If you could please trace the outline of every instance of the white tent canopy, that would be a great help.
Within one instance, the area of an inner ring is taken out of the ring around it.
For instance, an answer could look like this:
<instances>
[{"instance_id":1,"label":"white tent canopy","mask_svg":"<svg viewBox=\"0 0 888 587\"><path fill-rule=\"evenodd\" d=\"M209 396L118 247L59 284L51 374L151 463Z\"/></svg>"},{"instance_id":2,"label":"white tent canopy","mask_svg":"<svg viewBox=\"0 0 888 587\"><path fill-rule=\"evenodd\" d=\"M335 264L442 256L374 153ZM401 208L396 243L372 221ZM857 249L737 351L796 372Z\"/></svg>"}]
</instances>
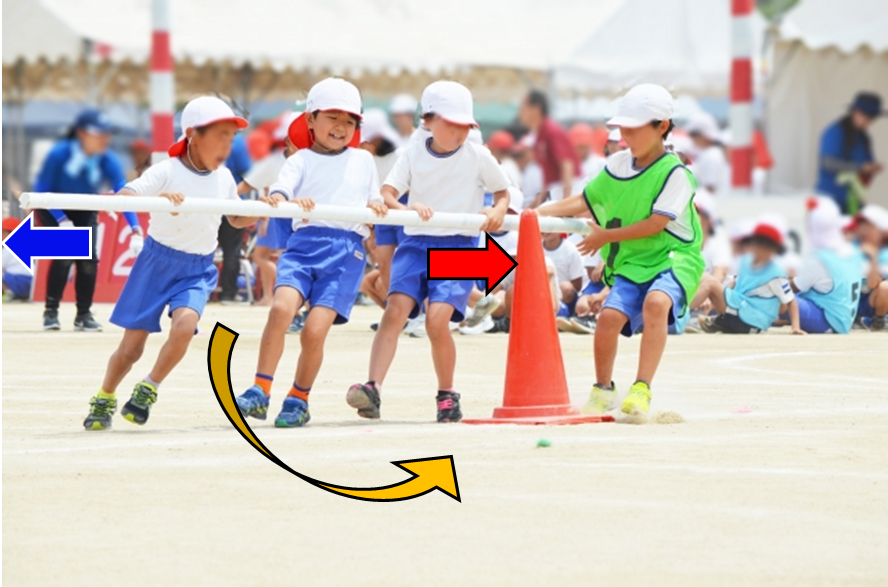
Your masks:
<instances>
[{"instance_id":1,"label":"white tent canopy","mask_svg":"<svg viewBox=\"0 0 888 587\"><path fill-rule=\"evenodd\" d=\"M888 2L877 0L804 0L784 17L774 55L774 71L768 92L767 111L767 131L775 162L771 175L771 191L813 190L816 180L820 134L825 128L844 114L857 91L875 91L888 101ZM884 162L888 157L888 119L875 120L870 130L876 158ZM870 200L888 204L888 176L884 173L879 175L870 187Z\"/></svg>"},{"instance_id":2,"label":"white tent canopy","mask_svg":"<svg viewBox=\"0 0 888 587\"><path fill-rule=\"evenodd\" d=\"M619 8L556 66L554 80L558 88L616 93L642 82L658 83L677 93L726 95L728 91L731 60L731 0L625 0ZM753 18L755 33L755 46L760 52L766 23L756 11Z\"/></svg>"}]
</instances>

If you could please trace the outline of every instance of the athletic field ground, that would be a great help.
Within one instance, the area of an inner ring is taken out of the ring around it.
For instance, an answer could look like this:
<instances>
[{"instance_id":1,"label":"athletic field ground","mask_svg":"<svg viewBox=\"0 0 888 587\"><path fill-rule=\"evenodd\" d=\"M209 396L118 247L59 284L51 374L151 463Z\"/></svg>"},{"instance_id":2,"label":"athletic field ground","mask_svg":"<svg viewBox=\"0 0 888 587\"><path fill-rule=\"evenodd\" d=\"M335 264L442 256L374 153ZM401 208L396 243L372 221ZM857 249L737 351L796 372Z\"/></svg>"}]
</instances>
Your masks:
<instances>
[{"instance_id":1,"label":"athletic field ground","mask_svg":"<svg viewBox=\"0 0 888 587\"><path fill-rule=\"evenodd\" d=\"M263 442L294 469L329 483L366 487L390 484L406 478L390 461L453 454L463 503L436 491L405 503L367 503L336 496L305 483L262 458L228 423L210 388L206 359L210 332L217 320L240 333L230 369L236 393L251 385L265 310L258 308L209 306L188 357L164 384L148 425L138 428L116 415L113 431L85 433L80 425L121 332L107 323L110 305L94 309L107 330L97 334L73 333L73 306L62 306L63 332L41 332L41 305L2 304L3 580L6 585L740 585L888 585L888 334L795 337L779 330L760 336L689 335L671 338L654 387L654 423L543 427L444 425L435 424L435 384L427 340L404 338L383 392L382 421L359 420L343 399L348 385L365 378L377 309L356 308L351 324L334 328L327 345L326 363L312 394L312 423L302 430L276 430L269 421L253 426ZM458 385L466 417L487 417L501 401L507 336L459 337ZM573 402L583 403L593 380L590 336L561 335ZM272 398L274 416L290 382L300 344L291 335ZM624 393L633 378L639 339L621 341L617 385ZM151 337L145 356L119 390L124 401L136 380L147 373L164 336Z\"/></svg>"}]
</instances>

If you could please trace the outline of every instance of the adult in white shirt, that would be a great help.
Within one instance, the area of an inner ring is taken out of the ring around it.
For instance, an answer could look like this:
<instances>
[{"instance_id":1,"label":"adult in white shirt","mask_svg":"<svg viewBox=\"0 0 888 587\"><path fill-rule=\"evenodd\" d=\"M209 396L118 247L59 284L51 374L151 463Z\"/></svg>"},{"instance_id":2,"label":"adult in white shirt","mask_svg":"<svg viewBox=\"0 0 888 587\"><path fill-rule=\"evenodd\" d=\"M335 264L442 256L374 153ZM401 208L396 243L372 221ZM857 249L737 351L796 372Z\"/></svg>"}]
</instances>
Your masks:
<instances>
[{"instance_id":1,"label":"adult in white shirt","mask_svg":"<svg viewBox=\"0 0 888 587\"><path fill-rule=\"evenodd\" d=\"M706 188L715 195L721 195L729 192L729 180L730 170L721 141L721 131L714 117L707 113L698 113L689 123L686 129L694 143L696 151L691 168L699 185Z\"/></svg>"}]
</instances>

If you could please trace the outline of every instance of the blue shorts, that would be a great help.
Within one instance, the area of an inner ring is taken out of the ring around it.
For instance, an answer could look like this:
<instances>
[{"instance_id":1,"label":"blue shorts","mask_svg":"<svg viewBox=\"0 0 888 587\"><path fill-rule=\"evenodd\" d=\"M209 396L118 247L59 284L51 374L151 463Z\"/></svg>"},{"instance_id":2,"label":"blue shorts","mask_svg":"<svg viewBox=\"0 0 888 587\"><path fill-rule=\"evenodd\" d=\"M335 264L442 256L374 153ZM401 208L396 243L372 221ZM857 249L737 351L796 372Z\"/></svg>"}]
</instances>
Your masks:
<instances>
[{"instance_id":1,"label":"blue shorts","mask_svg":"<svg viewBox=\"0 0 888 587\"><path fill-rule=\"evenodd\" d=\"M637 284L621 276L617 276L602 308L609 308L619 311L630 319L624 326L622 332L624 336L629 337L643 329L643 307L646 296L652 291L661 291L669 296L672 301L672 308L667 322L671 325L678 321L681 310L685 303L685 292L670 269L659 274L651 281L641 284Z\"/></svg>"},{"instance_id":2,"label":"blue shorts","mask_svg":"<svg viewBox=\"0 0 888 587\"><path fill-rule=\"evenodd\" d=\"M342 324L347 322L356 299L364 273L365 261L363 238L353 231L325 227L309 226L295 230L289 238L286 249L278 259L275 289L282 287L290 287L297 290L312 307L319 306L333 309L338 315L333 323Z\"/></svg>"},{"instance_id":3,"label":"blue shorts","mask_svg":"<svg viewBox=\"0 0 888 587\"><path fill-rule=\"evenodd\" d=\"M414 236L406 235L396 251L393 259L389 294L399 293L412 297L416 304L409 317L414 318L419 315L421 306L426 298L432 303L447 303L455 309L450 321L461 322L464 318L466 308L475 282L471 280L428 280L428 261L427 250L431 248L477 248L478 237L460 236L428 236L422 235Z\"/></svg>"},{"instance_id":4,"label":"blue shorts","mask_svg":"<svg viewBox=\"0 0 888 587\"><path fill-rule=\"evenodd\" d=\"M27 274L4 273L2 277L3 284L18 298L29 298L31 290L32 276Z\"/></svg>"},{"instance_id":5,"label":"blue shorts","mask_svg":"<svg viewBox=\"0 0 888 587\"><path fill-rule=\"evenodd\" d=\"M218 272L213 262L214 254L200 255L187 253L162 245L149 236L145 240L143 249L138 255L110 318L110 322L126 329L153 332L161 332L160 320L166 306L170 316L176 309L184 307L192 309L201 315L209 297L216 287Z\"/></svg>"},{"instance_id":6,"label":"blue shorts","mask_svg":"<svg viewBox=\"0 0 888 587\"><path fill-rule=\"evenodd\" d=\"M258 237L255 244L264 247L274 250L281 250L286 248L289 237L292 233L292 219L288 218L269 218L265 236Z\"/></svg>"},{"instance_id":7,"label":"blue shorts","mask_svg":"<svg viewBox=\"0 0 888 587\"><path fill-rule=\"evenodd\" d=\"M597 294L604 290L605 286L604 282L595 282L590 280L588 284L584 288L580 294L580 296L592 295Z\"/></svg>"},{"instance_id":8,"label":"blue shorts","mask_svg":"<svg viewBox=\"0 0 888 587\"><path fill-rule=\"evenodd\" d=\"M830 333L834 332L832 328L828 322L822 309L815 305L811 300L797 295L795 298L799 307L801 329L810 334L815 334ZM789 322L790 318L788 311L779 317Z\"/></svg>"},{"instance_id":9,"label":"blue shorts","mask_svg":"<svg viewBox=\"0 0 888 587\"><path fill-rule=\"evenodd\" d=\"M396 246L404 239L404 230L402 226L394 225L376 225L375 228L377 246Z\"/></svg>"},{"instance_id":10,"label":"blue shorts","mask_svg":"<svg viewBox=\"0 0 888 587\"><path fill-rule=\"evenodd\" d=\"M870 298L871 292L866 294L861 294L858 309L857 316L863 318L871 318L875 316L875 311L870 302Z\"/></svg>"}]
</instances>

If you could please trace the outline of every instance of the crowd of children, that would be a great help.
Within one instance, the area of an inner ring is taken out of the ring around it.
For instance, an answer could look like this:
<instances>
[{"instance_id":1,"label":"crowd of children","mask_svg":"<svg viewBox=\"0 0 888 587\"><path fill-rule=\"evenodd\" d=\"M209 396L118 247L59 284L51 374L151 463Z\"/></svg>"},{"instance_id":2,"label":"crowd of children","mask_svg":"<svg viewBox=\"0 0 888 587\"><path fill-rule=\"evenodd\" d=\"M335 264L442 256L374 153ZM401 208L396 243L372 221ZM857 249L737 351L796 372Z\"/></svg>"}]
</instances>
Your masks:
<instances>
[{"instance_id":1,"label":"crowd of children","mask_svg":"<svg viewBox=\"0 0 888 587\"><path fill-rule=\"evenodd\" d=\"M648 412L654 378L670 334L695 333L754 334L785 324L793 334L849 332L854 327L885 331L888 308L888 210L871 204L847 219L830 198L812 197L807 206L806 258L797 259L783 219L769 214L723 226L718 217L717 196L727 190L718 124L708 115L694 118L683 133L675 130L672 95L659 85L641 84L626 93L606 130L578 123L565 132L548 118L545 95L532 92L521 109L533 132L520 136L497 130L481 145L470 90L455 81L438 81L427 86L419 102L404 94L393 99L389 111L364 110L359 89L344 79L328 78L311 87L303 112L279 117L269 153L236 183L224 165L238 130L248 125L219 98L201 97L189 102L182 114L183 137L169 149L170 159L149 168L118 191L120 195L160 196L177 204L188 198L236 199L250 191L269 206L295 205L309 211L317 204L370 208L380 218L390 210L413 210L426 222L438 212L481 213L487 217L480 230L450 230L423 224L404 228L333 221L227 217L235 229L256 223L258 236L252 254L262 288L257 305L269 306L252 385L236 398L243 415L265 420L287 331L300 330L300 355L274 423L277 427L302 427L310 421L309 396L323 363L326 338L333 324L346 323L360 294L383 309L369 354L366 378L347 389L344 400L363 418L380 419L382 391L402 333L427 336L438 385L434 391L437 422L457 422L462 416L455 372L457 348L453 335L509 332L514 276L509 276L488 294L484 282L428 279L427 249L477 247L485 232L510 254L517 254L519 233L500 230L505 217L533 205L541 216L587 218L590 235L544 234L542 238L552 301L559 331L594 335L595 383L584 411L599 414L617 408L613 374L619 338L643 332L637 370L621 409L630 414ZM145 424L161 384L185 354L218 274L212 263L221 216L152 214L147 237L110 320L125 329L83 425L90 430L107 429L117 408L116 389L141 356L149 333L159 332L162 314L171 316L169 337L150 372L137 383L121 414L133 423ZM31 284L27 272L4 251L3 280L4 298L28 298ZM562 159L540 165L537 133L543 133ZM5 219L4 239L17 224Z\"/></svg>"}]
</instances>

